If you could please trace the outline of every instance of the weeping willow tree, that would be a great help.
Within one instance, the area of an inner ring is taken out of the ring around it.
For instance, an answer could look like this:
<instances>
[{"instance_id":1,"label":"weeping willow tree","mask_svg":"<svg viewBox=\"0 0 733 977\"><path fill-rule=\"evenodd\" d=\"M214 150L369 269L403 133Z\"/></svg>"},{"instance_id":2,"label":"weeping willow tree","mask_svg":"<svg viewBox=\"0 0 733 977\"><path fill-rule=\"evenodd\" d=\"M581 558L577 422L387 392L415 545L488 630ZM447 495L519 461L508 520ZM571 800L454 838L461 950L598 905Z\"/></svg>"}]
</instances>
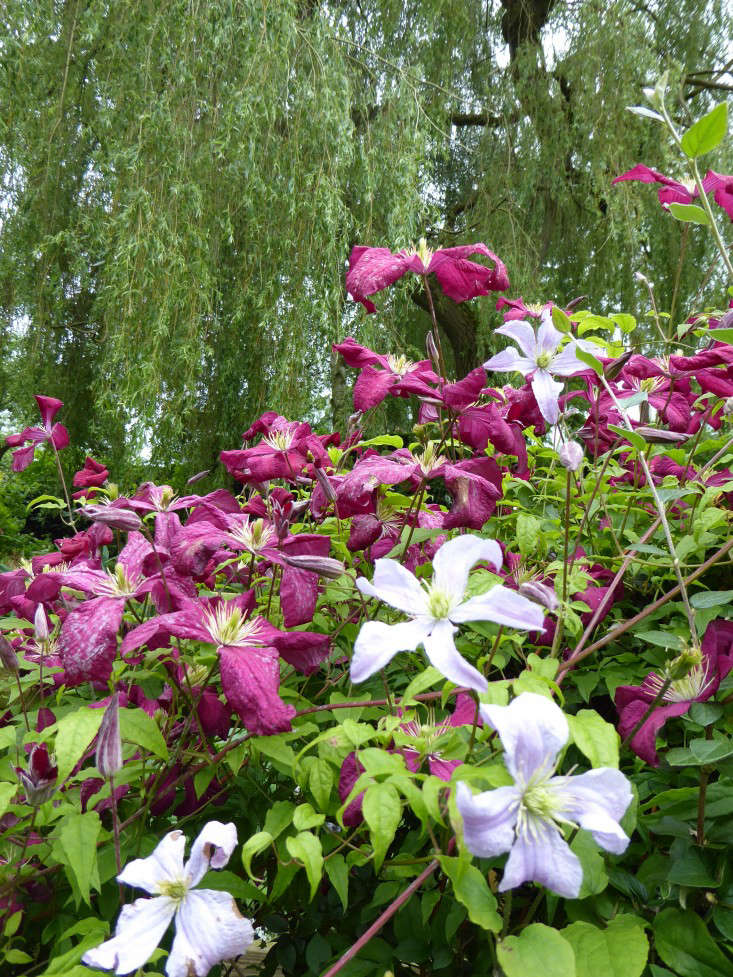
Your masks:
<instances>
[{"instance_id":1,"label":"weeping willow tree","mask_svg":"<svg viewBox=\"0 0 733 977\"><path fill-rule=\"evenodd\" d=\"M689 235L679 277L680 226L660 210L652 188L609 188L612 177L640 161L674 174L676 165L661 131L624 111L665 67L670 69L680 119L727 93L727 76L718 56L728 37L724 0L614 0L602 7L584 0L475 0L458 5L448 0L276 0L118 0L6 0L0 63L0 143L1 189L0 296L2 351L0 407L23 416L35 390L61 397L76 440L119 465L145 442L159 464L206 468L264 408L316 420L328 417L331 393L330 343L351 331L364 341L421 351L427 324L419 292L407 281L380 301L380 316L366 317L343 294L344 262L354 242L403 247L424 233L436 247L483 240L507 262L514 295L563 302L583 293L598 311L639 308L637 269L658 283L660 305L669 307L677 276L676 308L686 310L713 251L696 228ZM491 303L455 305L445 300L437 309L456 373L479 364L490 343ZM724 152L710 163L725 172Z\"/></svg>"}]
</instances>

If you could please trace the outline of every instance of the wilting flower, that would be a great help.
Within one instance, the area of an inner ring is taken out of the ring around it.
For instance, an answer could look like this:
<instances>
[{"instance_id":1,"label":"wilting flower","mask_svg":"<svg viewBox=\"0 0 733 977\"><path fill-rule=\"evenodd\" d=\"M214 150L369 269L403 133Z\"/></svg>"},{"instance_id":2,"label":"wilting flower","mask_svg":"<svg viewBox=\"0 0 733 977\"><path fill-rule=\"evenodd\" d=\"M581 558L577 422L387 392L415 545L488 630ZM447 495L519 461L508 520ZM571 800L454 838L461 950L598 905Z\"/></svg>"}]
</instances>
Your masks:
<instances>
[{"instance_id":1,"label":"wilting flower","mask_svg":"<svg viewBox=\"0 0 733 977\"><path fill-rule=\"evenodd\" d=\"M398 651L415 649L422 644L432 665L452 682L483 692L488 688L487 679L458 653L453 638L459 623L484 620L524 630L542 630L544 617L542 610L530 601L502 585L496 585L486 593L467 599L465 595L470 568L479 560L489 562L498 572L502 563L501 549L496 541L465 534L444 543L433 558L434 576L429 584L422 583L408 570L393 559L376 560L373 584L361 576L355 583L363 594L375 597L407 614L412 620L391 625L377 621L368 621L362 627L356 640L351 665L351 680L357 683L363 681L385 666Z\"/></svg>"},{"instance_id":2,"label":"wilting flower","mask_svg":"<svg viewBox=\"0 0 733 977\"><path fill-rule=\"evenodd\" d=\"M630 744L634 752L648 763L655 766L659 763L655 743L656 735L668 719L688 712L693 702L705 702L717 692L721 680L733 669L733 622L717 619L708 624L701 646L701 660L685 671L686 675L673 677L661 700L635 734ZM619 732L622 738L627 736L646 713L664 685L664 678L652 672L648 674L640 686L618 686L615 695L615 703L619 713Z\"/></svg>"},{"instance_id":3,"label":"wilting flower","mask_svg":"<svg viewBox=\"0 0 733 977\"><path fill-rule=\"evenodd\" d=\"M53 424L53 420L57 412L63 405L62 401L51 397L40 395L35 395L44 427L26 427L20 434L11 435L6 438L6 444L11 447L19 449L13 452L12 471L19 472L25 470L33 461L36 446L49 441L57 451L69 445L69 437L66 428L60 423Z\"/></svg>"},{"instance_id":4,"label":"wilting flower","mask_svg":"<svg viewBox=\"0 0 733 977\"><path fill-rule=\"evenodd\" d=\"M81 960L87 965L114 971L118 974L129 974L145 964L159 943L171 920L175 917L176 932L165 968L168 977L205 977L215 964L242 954L253 940L253 930L250 921L241 917L232 896L224 891L202 889L194 890L209 868L220 869L226 865L237 842L235 825L211 821L203 829L193 844L190 858L185 865L183 859L186 840L182 832L177 830L168 833L149 857L131 861L117 877L118 881L143 889L152 895L152 899L140 898L122 908L113 938L86 952Z\"/></svg>"},{"instance_id":5,"label":"wilting flower","mask_svg":"<svg viewBox=\"0 0 733 977\"><path fill-rule=\"evenodd\" d=\"M351 252L346 280L346 290L357 301L361 302L370 314L377 310L367 296L384 289L402 277L409 271L421 276L434 273L444 293L455 302L463 302L491 291L502 291L510 286L506 268L499 258L482 243L431 251L423 237L417 249L403 250L394 255L386 248L355 246ZM482 254L495 263L493 269L466 259L473 254Z\"/></svg>"},{"instance_id":6,"label":"wilting flower","mask_svg":"<svg viewBox=\"0 0 733 977\"><path fill-rule=\"evenodd\" d=\"M570 736L565 715L552 700L534 693L522 693L508 706L480 706L480 712L484 720L497 731L504 747L504 760L515 784L487 791L474 796L466 783L457 784L457 805L464 822L464 838L468 850L480 857L491 858L505 852L510 852L499 889L505 891L528 881L535 881L564 897L577 898L583 877L581 863L563 837L562 826L579 827L589 831L599 846L615 854L623 853L630 841L618 823L629 805L632 795L628 779L614 768L598 768L576 777L554 776L558 755Z\"/></svg>"},{"instance_id":7,"label":"wilting flower","mask_svg":"<svg viewBox=\"0 0 733 977\"><path fill-rule=\"evenodd\" d=\"M521 349L522 355L512 346L497 354L483 365L487 370L500 371L517 371L525 377L532 373L531 387L543 417L550 424L555 424L559 416L558 399L563 386L553 380L553 376L569 376L587 369L586 365L576 357L576 348L592 350L593 345L581 340L573 340L560 351L564 335L555 328L549 311L543 314L541 323L536 334L532 326L528 322L521 320L508 322L495 330L498 334L507 336L515 341Z\"/></svg>"}]
</instances>

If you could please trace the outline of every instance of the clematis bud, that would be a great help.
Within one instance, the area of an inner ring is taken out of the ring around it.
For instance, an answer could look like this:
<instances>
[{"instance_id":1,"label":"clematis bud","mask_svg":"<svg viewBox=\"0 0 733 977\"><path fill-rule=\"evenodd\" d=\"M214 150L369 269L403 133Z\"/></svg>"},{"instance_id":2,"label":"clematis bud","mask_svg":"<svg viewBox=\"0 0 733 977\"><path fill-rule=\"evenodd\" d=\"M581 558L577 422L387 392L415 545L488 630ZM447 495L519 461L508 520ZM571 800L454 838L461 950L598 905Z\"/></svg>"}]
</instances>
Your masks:
<instances>
[{"instance_id":1,"label":"clematis bud","mask_svg":"<svg viewBox=\"0 0 733 977\"><path fill-rule=\"evenodd\" d=\"M39 603L37 606L34 617L34 630L36 640L40 643L47 641L49 637L49 631L48 622L43 604Z\"/></svg>"},{"instance_id":2,"label":"clematis bud","mask_svg":"<svg viewBox=\"0 0 733 977\"><path fill-rule=\"evenodd\" d=\"M562 445L558 452L558 456L561 463L567 470L574 472L578 470L582 464L584 455L582 446L578 442L570 441Z\"/></svg>"},{"instance_id":3,"label":"clematis bud","mask_svg":"<svg viewBox=\"0 0 733 977\"><path fill-rule=\"evenodd\" d=\"M186 485L194 484L203 479L210 474L210 470L204 470L197 473L192 476L186 481Z\"/></svg>"},{"instance_id":4,"label":"clematis bud","mask_svg":"<svg viewBox=\"0 0 733 977\"><path fill-rule=\"evenodd\" d=\"M91 505L81 508L81 513L93 521L107 526L111 528L126 531L133 531L141 529L142 523L138 515L131 510L102 505Z\"/></svg>"},{"instance_id":5,"label":"clematis bud","mask_svg":"<svg viewBox=\"0 0 733 977\"><path fill-rule=\"evenodd\" d=\"M434 369L438 374L440 371L439 355L436 344L432 332L428 332L426 336L426 349Z\"/></svg>"},{"instance_id":6,"label":"clematis bud","mask_svg":"<svg viewBox=\"0 0 733 977\"><path fill-rule=\"evenodd\" d=\"M604 367L604 375L607 381L611 381L615 380L634 353L634 350L627 350L619 357L613 360Z\"/></svg>"},{"instance_id":7,"label":"clematis bud","mask_svg":"<svg viewBox=\"0 0 733 977\"><path fill-rule=\"evenodd\" d=\"M324 577L331 579L339 579L345 572L345 565L340 561L332 558L306 555L283 555L285 562L294 568L314 572Z\"/></svg>"},{"instance_id":8,"label":"clematis bud","mask_svg":"<svg viewBox=\"0 0 733 977\"><path fill-rule=\"evenodd\" d=\"M682 432L669 431L645 426L641 426L635 429L649 443L656 444L679 443L683 442L689 439L690 435Z\"/></svg>"},{"instance_id":9,"label":"clematis bud","mask_svg":"<svg viewBox=\"0 0 733 977\"><path fill-rule=\"evenodd\" d=\"M18 673L18 661L17 656L13 647L5 636L0 635L0 661L5 669L13 673Z\"/></svg>"},{"instance_id":10,"label":"clematis bud","mask_svg":"<svg viewBox=\"0 0 733 977\"><path fill-rule=\"evenodd\" d=\"M530 580L520 584L518 591L522 595L552 611L556 610L560 603L554 589L537 581Z\"/></svg>"},{"instance_id":11,"label":"clematis bud","mask_svg":"<svg viewBox=\"0 0 733 977\"><path fill-rule=\"evenodd\" d=\"M96 767L105 779L113 777L122 767L122 756L119 723L119 696L116 692L110 699L104 714L99 730L96 751Z\"/></svg>"},{"instance_id":12,"label":"clematis bud","mask_svg":"<svg viewBox=\"0 0 733 977\"><path fill-rule=\"evenodd\" d=\"M328 477L323 469L317 466L314 466L314 472L317 480L329 502L336 502L336 495L333 487Z\"/></svg>"},{"instance_id":13,"label":"clematis bud","mask_svg":"<svg viewBox=\"0 0 733 977\"><path fill-rule=\"evenodd\" d=\"M57 766L51 762L46 744L33 745L29 758L27 771L19 767L15 768L19 780L25 792L27 803L34 807L39 807L52 796L56 788L56 782L58 771Z\"/></svg>"}]
</instances>

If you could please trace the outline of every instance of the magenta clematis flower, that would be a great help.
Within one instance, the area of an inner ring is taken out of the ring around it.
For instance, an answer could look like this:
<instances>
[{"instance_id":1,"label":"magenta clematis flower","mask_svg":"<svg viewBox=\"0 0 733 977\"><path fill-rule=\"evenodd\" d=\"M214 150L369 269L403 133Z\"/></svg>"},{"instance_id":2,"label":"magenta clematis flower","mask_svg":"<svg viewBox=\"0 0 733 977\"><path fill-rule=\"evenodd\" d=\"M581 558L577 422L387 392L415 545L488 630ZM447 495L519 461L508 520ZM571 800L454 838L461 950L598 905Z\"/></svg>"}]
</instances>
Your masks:
<instances>
[{"instance_id":1,"label":"magenta clematis flower","mask_svg":"<svg viewBox=\"0 0 733 977\"><path fill-rule=\"evenodd\" d=\"M658 192L659 201L666 210L672 202L689 206L699 195L699 190L694 181L677 181L642 164L638 164L630 170L613 179L612 185L625 181L662 184L662 188ZM726 175L708 171L702 182L703 190L707 193L714 189L714 199L733 221L733 175Z\"/></svg>"},{"instance_id":2,"label":"magenta clematis flower","mask_svg":"<svg viewBox=\"0 0 733 977\"><path fill-rule=\"evenodd\" d=\"M17 448L13 453L12 471L19 472L24 470L33 462L35 448L42 443L49 442L59 451L69 445L69 436L65 426L59 423L54 424L53 420L59 409L63 406L63 402L55 398L39 395L35 395L41 416L43 427L27 427L18 434L8 436L5 441L10 447Z\"/></svg>"},{"instance_id":3,"label":"magenta clematis flower","mask_svg":"<svg viewBox=\"0 0 733 977\"><path fill-rule=\"evenodd\" d=\"M363 681L385 666L399 651L416 649L422 643L432 665L452 682L483 692L489 687L486 678L459 654L453 640L458 624L471 621L486 620L524 630L537 630L543 627L544 614L537 605L499 584L486 593L465 600L465 595L470 568L478 561L488 561L498 572L502 563L501 549L495 540L463 535L443 543L433 559L434 575L431 584L422 584L410 571L392 559L376 560L373 584L361 576L355 583L364 595L375 597L405 613L412 620L392 625L377 621L368 621L362 627L356 640L351 665L351 680L356 683Z\"/></svg>"},{"instance_id":4,"label":"magenta clematis flower","mask_svg":"<svg viewBox=\"0 0 733 977\"><path fill-rule=\"evenodd\" d=\"M423 237L417 249L402 250L395 255L386 248L375 248L357 245L352 250L349 260L349 269L346 276L346 291L357 301L361 302L369 313L376 312L376 307L367 297L391 285L409 271L421 276L434 273L444 293L455 302L463 302L492 291L502 291L510 286L507 271L501 260L482 243L431 251ZM473 253L488 257L494 264L493 269L467 259Z\"/></svg>"},{"instance_id":5,"label":"magenta clematis flower","mask_svg":"<svg viewBox=\"0 0 733 977\"><path fill-rule=\"evenodd\" d=\"M686 677L672 682L661 701L634 736L630 744L635 753L651 765L656 766L659 762L655 742L657 732L663 727L667 719L687 713L693 702L705 702L715 694L722 680L733 669L733 622L717 618L708 625L701 644L702 660L698 665L694 666ZM649 673L640 686L620 686L616 688L615 703L619 713L619 733L623 739L642 718L657 695L663 684L664 679L655 673Z\"/></svg>"},{"instance_id":6,"label":"magenta clematis flower","mask_svg":"<svg viewBox=\"0 0 733 977\"><path fill-rule=\"evenodd\" d=\"M237 843L235 824L209 821L194 842L189 860L184 864L185 836L178 830L167 833L150 856L131 861L117 877L118 881L145 890L152 898L140 898L122 908L113 938L84 953L82 961L89 966L110 970L122 975L132 973L145 964L157 946L171 921L175 921L176 932L165 967L167 977L205 977L214 965L242 954L253 941L254 933L251 922L241 916L231 895L224 891L195 888L209 869L221 869L226 865Z\"/></svg>"},{"instance_id":7,"label":"magenta clematis flower","mask_svg":"<svg viewBox=\"0 0 733 977\"><path fill-rule=\"evenodd\" d=\"M91 487L98 487L102 486L109 476L109 471L103 464L98 462L90 456L86 456L83 468L75 473L73 479L73 487L84 489Z\"/></svg>"},{"instance_id":8,"label":"magenta clematis flower","mask_svg":"<svg viewBox=\"0 0 733 977\"><path fill-rule=\"evenodd\" d=\"M560 708L551 700L541 695L524 692L505 707L484 705L479 708L483 719L498 732L504 748L505 764L515 784L473 795L467 784L459 782L457 786L457 807L463 819L464 838L467 849L478 857L491 858L509 851L500 891L514 888L527 881L536 881L565 898L577 898L583 877L581 863L563 837L562 826L580 827L590 832L599 846L615 854L621 854L630 841L618 823L632 799L629 782L621 772L612 768L598 768L578 776L554 776L559 754L569 738L568 723Z\"/></svg>"},{"instance_id":9,"label":"magenta clematis flower","mask_svg":"<svg viewBox=\"0 0 733 977\"><path fill-rule=\"evenodd\" d=\"M351 337L347 337L342 343L333 345L333 350L341 355L348 366L362 370L354 387L354 409L363 412L381 403L388 394L395 396L406 397L412 394L435 396L435 390L429 385L440 383L439 379L433 370L429 360L413 362L402 355L378 354L359 344Z\"/></svg>"},{"instance_id":10,"label":"magenta clematis flower","mask_svg":"<svg viewBox=\"0 0 733 977\"><path fill-rule=\"evenodd\" d=\"M483 365L487 370L502 371L517 371L526 377L532 373L531 387L542 415L549 424L555 424L559 416L559 396L563 386L554 380L553 376L567 377L589 369L576 355L576 348L591 351L598 348L584 340L573 340L560 350L564 335L555 328L549 311L544 313L537 334L528 322L521 320L511 321L496 329L496 333L507 336L515 341L521 349L522 355L512 346L497 354Z\"/></svg>"},{"instance_id":11,"label":"magenta clematis flower","mask_svg":"<svg viewBox=\"0 0 733 977\"><path fill-rule=\"evenodd\" d=\"M504 309L508 310L502 313L504 322L515 320L523 320L527 318L541 318L546 311L551 311L553 303L549 302L542 305L532 303L526 304L522 297L513 300L501 297L497 300L496 307L497 311Z\"/></svg>"}]
</instances>

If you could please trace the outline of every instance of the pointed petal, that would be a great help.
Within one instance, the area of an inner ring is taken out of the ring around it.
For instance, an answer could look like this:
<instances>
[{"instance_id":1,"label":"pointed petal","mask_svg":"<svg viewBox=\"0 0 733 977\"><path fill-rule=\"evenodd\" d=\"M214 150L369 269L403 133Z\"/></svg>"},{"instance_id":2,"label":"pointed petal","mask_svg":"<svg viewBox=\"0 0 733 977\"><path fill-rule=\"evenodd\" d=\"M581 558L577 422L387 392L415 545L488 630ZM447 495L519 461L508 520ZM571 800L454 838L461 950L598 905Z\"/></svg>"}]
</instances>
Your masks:
<instances>
[{"instance_id":1,"label":"pointed petal","mask_svg":"<svg viewBox=\"0 0 733 977\"><path fill-rule=\"evenodd\" d=\"M175 903L167 897L158 897L153 899L141 898L123 907L118 920L114 937L98 946L87 951L82 958L82 962L89 966L110 970L122 975L131 973L145 964L156 948L175 913Z\"/></svg>"},{"instance_id":2,"label":"pointed petal","mask_svg":"<svg viewBox=\"0 0 733 977\"><path fill-rule=\"evenodd\" d=\"M458 782L456 792L456 804L463 821L464 839L468 850L479 857L489 858L510 850L515 841L515 827L520 799L519 791L511 785L473 795L465 782Z\"/></svg>"},{"instance_id":3,"label":"pointed petal","mask_svg":"<svg viewBox=\"0 0 733 977\"><path fill-rule=\"evenodd\" d=\"M556 893L567 898L577 898L583 877L581 864L553 823L532 817L532 823L518 836L509 856L499 890L504 891L518 886L527 881L535 881Z\"/></svg>"},{"instance_id":4,"label":"pointed petal","mask_svg":"<svg viewBox=\"0 0 733 977\"><path fill-rule=\"evenodd\" d=\"M579 776L551 778L548 787L559 792L563 799L563 813L593 835L594 840L603 848L616 854L622 853L629 844L629 839L618 823L631 802L632 794L628 780L620 771L610 768L598 768Z\"/></svg>"},{"instance_id":5,"label":"pointed petal","mask_svg":"<svg viewBox=\"0 0 733 977\"><path fill-rule=\"evenodd\" d=\"M553 380L549 372L544 369L536 369L531 382L532 389L543 417L549 424L553 425L557 422L559 415L559 408L558 399L563 388L561 384Z\"/></svg>"},{"instance_id":6,"label":"pointed petal","mask_svg":"<svg viewBox=\"0 0 733 977\"><path fill-rule=\"evenodd\" d=\"M351 681L356 684L365 680L385 666L398 651L414 650L425 641L433 620L428 618L420 620L413 620L392 625L375 621L366 622L362 627L356 640L351 665Z\"/></svg>"},{"instance_id":7,"label":"pointed petal","mask_svg":"<svg viewBox=\"0 0 733 977\"><path fill-rule=\"evenodd\" d=\"M121 882L134 887L143 889L153 895L159 891L159 882L182 879L184 874L183 861L186 839L181 831L175 830L165 835L150 856L134 860L128 863L117 878Z\"/></svg>"},{"instance_id":8,"label":"pointed petal","mask_svg":"<svg viewBox=\"0 0 733 977\"><path fill-rule=\"evenodd\" d=\"M185 868L190 880L190 886L196 886L210 868L218 870L226 865L237 843L237 832L234 823L223 824L217 821L210 821L204 827L192 845L191 854Z\"/></svg>"},{"instance_id":9,"label":"pointed petal","mask_svg":"<svg viewBox=\"0 0 733 977\"><path fill-rule=\"evenodd\" d=\"M456 630L448 620L441 620L435 624L430 635L425 638L424 643L426 653L432 665L451 681L458 685L464 685L479 692L485 692L489 686L485 677L462 657L455 647L453 636Z\"/></svg>"},{"instance_id":10,"label":"pointed petal","mask_svg":"<svg viewBox=\"0 0 733 977\"><path fill-rule=\"evenodd\" d=\"M73 686L89 680L104 682L109 678L117 651L117 638L125 603L124 598L113 598L99 597L84 603L66 616L59 636L58 647L65 670L65 680L68 685Z\"/></svg>"},{"instance_id":11,"label":"pointed petal","mask_svg":"<svg viewBox=\"0 0 733 977\"><path fill-rule=\"evenodd\" d=\"M588 365L579 360L576 354L577 349L580 348L595 355L599 352L598 347L587 342L581 341L568 343L553 359L549 367L549 371L554 375L561 376L569 376L581 372L589 370Z\"/></svg>"},{"instance_id":12,"label":"pointed petal","mask_svg":"<svg viewBox=\"0 0 733 977\"><path fill-rule=\"evenodd\" d=\"M356 585L363 594L374 597L414 617L418 614L428 613L426 594L415 576L395 560L385 558L376 561L373 579L371 583L365 578L357 578Z\"/></svg>"},{"instance_id":13,"label":"pointed petal","mask_svg":"<svg viewBox=\"0 0 733 977\"><path fill-rule=\"evenodd\" d=\"M250 921L242 917L232 896L228 892L203 889L189 892L176 915L176 933L165 968L168 977L189 977L194 974L198 977L205 977L216 963L242 955L254 939L254 932Z\"/></svg>"},{"instance_id":14,"label":"pointed petal","mask_svg":"<svg viewBox=\"0 0 733 977\"><path fill-rule=\"evenodd\" d=\"M515 371L520 373L525 376L537 367L534 360L519 355L515 347L507 347L507 348L486 361L483 365L486 370L497 372L504 372Z\"/></svg>"},{"instance_id":15,"label":"pointed petal","mask_svg":"<svg viewBox=\"0 0 733 977\"><path fill-rule=\"evenodd\" d=\"M525 786L535 774L542 772L548 775L554 765L557 754L567 742L569 735L568 723L561 709L550 699L535 693L523 692L507 706L481 705L480 712L485 721L497 731L504 747L506 767L517 782Z\"/></svg>"},{"instance_id":16,"label":"pointed petal","mask_svg":"<svg viewBox=\"0 0 733 977\"><path fill-rule=\"evenodd\" d=\"M542 317L541 323L538 329L537 338L537 349L539 353L553 353L561 343L564 335L556 329L552 321L551 312L548 310Z\"/></svg>"},{"instance_id":17,"label":"pointed petal","mask_svg":"<svg viewBox=\"0 0 733 977\"><path fill-rule=\"evenodd\" d=\"M285 704L279 695L280 676L279 657L274 648L255 648L221 647L220 652L220 669L222 688L228 703L239 716L248 731L257 735L271 735L290 730L295 707Z\"/></svg>"},{"instance_id":18,"label":"pointed petal","mask_svg":"<svg viewBox=\"0 0 733 977\"><path fill-rule=\"evenodd\" d=\"M445 542L438 550L433 558L434 576L434 585L440 590L453 594L459 599L463 597L467 584L469 572L477 561L489 562L497 572L501 567L503 558L500 546L495 540L482 538L472 535L462 535Z\"/></svg>"},{"instance_id":19,"label":"pointed petal","mask_svg":"<svg viewBox=\"0 0 733 977\"><path fill-rule=\"evenodd\" d=\"M544 613L541 607L523 596L500 584L487 592L470 599L451 612L450 619L455 623L483 620L487 620L506 626L523 630L544 630Z\"/></svg>"},{"instance_id":20,"label":"pointed petal","mask_svg":"<svg viewBox=\"0 0 733 977\"><path fill-rule=\"evenodd\" d=\"M525 357L534 363L536 359L537 350L537 339L534 329L530 323L522 319L518 320L512 320L499 327L495 331L497 334L505 336L517 343Z\"/></svg>"}]
</instances>

